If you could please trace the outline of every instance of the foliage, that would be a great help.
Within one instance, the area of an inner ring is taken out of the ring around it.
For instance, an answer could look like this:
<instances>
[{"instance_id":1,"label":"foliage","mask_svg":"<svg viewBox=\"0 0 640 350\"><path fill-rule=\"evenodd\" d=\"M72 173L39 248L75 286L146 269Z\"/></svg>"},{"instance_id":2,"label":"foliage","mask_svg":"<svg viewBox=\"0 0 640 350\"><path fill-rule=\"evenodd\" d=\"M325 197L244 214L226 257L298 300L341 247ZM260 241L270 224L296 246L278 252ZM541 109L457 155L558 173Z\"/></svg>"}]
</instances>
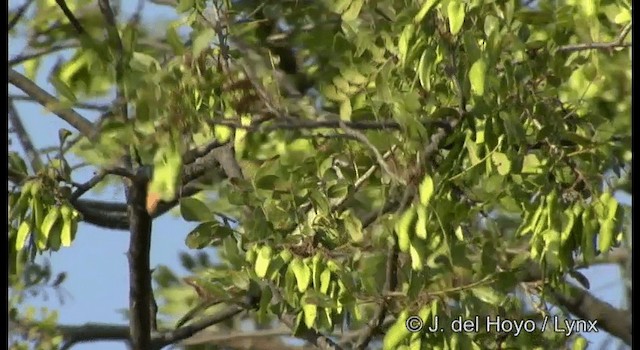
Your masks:
<instances>
[{"instance_id":1,"label":"foliage","mask_svg":"<svg viewBox=\"0 0 640 350\"><path fill-rule=\"evenodd\" d=\"M203 299L215 299L225 304L255 301L255 311L247 317L263 328L285 315L294 315L293 336L312 329L332 335L336 329L360 332L356 342L367 347L369 323L380 318L380 328L370 329L371 345L392 349L496 348L559 348L584 341L548 330L504 338L494 332L462 333L409 333L403 324L409 315L448 320L488 315L519 319L540 319L551 312L543 302L535 308L522 297L523 292L553 303L549 290L564 290L567 276L597 261L600 254L625 241L624 210L614 193L630 189L630 54L626 37L631 24L630 1L539 1L531 8L512 0L428 0L224 1L180 0L176 6L177 20L167 23L142 23L119 16L117 35L105 35L105 19L94 1L67 1L70 11L80 19L81 33L54 1L36 0L32 12L22 18L13 33L27 30L32 57L9 60L30 79L36 79L48 52L64 49L71 53L47 74L60 105L46 107L55 112L95 99L112 96L114 89L126 96L127 114L118 101L96 123L97 134L61 137L59 148L111 175L129 152L154 169L148 192L166 204L178 197L181 217L199 225L185 236L187 248L218 253L214 265L203 254L182 255L183 264L194 273L189 282ZM9 158L10 177L16 185L9 192L9 260L14 287L34 256L72 245L80 221L89 221L67 157L57 157L38 169L14 151ZM171 325L196 303L196 294L169 269L155 271L160 310ZM231 174L219 158L197 181L198 195L184 196L184 176L191 165L204 164L211 144L231 144L243 178ZM117 176L108 176L109 185L120 186ZM527 281L532 266L542 273ZM240 327L231 320L217 329Z\"/></svg>"}]
</instances>

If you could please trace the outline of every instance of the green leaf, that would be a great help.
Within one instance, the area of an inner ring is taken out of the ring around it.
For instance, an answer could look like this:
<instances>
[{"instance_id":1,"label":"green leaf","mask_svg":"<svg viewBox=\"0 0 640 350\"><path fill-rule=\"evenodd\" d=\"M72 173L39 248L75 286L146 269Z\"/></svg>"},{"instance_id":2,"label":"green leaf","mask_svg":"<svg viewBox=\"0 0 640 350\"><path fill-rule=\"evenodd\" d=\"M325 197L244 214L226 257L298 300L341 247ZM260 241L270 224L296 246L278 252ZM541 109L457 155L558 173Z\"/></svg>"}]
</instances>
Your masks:
<instances>
[{"instance_id":1,"label":"green leaf","mask_svg":"<svg viewBox=\"0 0 640 350\"><path fill-rule=\"evenodd\" d=\"M309 286L311 282L311 270L300 258L296 257L290 264L289 267L296 277L297 285L298 290L302 293L306 291Z\"/></svg>"},{"instance_id":2,"label":"green leaf","mask_svg":"<svg viewBox=\"0 0 640 350\"><path fill-rule=\"evenodd\" d=\"M66 83L56 74L52 74L49 78L49 82L53 85L57 92L61 94L65 98L69 101L75 103L77 102L77 98L74 93L72 88Z\"/></svg>"},{"instance_id":3,"label":"green leaf","mask_svg":"<svg viewBox=\"0 0 640 350\"><path fill-rule=\"evenodd\" d=\"M416 210L418 215L418 218L416 224L416 236L420 238L425 240L427 239L427 235L428 217L427 208L423 206L419 206Z\"/></svg>"},{"instance_id":4,"label":"green leaf","mask_svg":"<svg viewBox=\"0 0 640 350\"><path fill-rule=\"evenodd\" d=\"M360 12L364 2L364 0L352 0L351 4L347 10L342 15L342 20L345 21L351 21L355 20L358 16Z\"/></svg>"},{"instance_id":5,"label":"green leaf","mask_svg":"<svg viewBox=\"0 0 640 350\"><path fill-rule=\"evenodd\" d=\"M449 21L449 25L451 34L454 35L458 34L462 27L464 22L465 16L465 6L463 2L459 0L450 0L447 7L447 13Z\"/></svg>"},{"instance_id":6,"label":"green leaf","mask_svg":"<svg viewBox=\"0 0 640 350\"><path fill-rule=\"evenodd\" d=\"M493 305L499 305L504 299L504 297L500 295L493 289L489 287L483 286L474 288L471 290L474 296L486 303Z\"/></svg>"},{"instance_id":7,"label":"green leaf","mask_svg":"<svg viewBox=\"0 0 640 350\"><path fill-rule=\"evenodd\" d=\"M150 68L154 68L156 71L161 69L160 63L153 57L149 55L142 53L138 52L134 52L131 60L129 63L131 68L137 71L146 72L150 70Z\"/></svg>"},{"instance_id":8,"label":"green leaf","mask_svg":"<svg viewBox=\"0 0 640 350\"><path fill-rule=\"evenodd\" d=\"M495 152L492 155L492 159L493 163L497 168L499 174L503 176L505 176L510 173L511 167L511 162L505 153Z\"/></svg>"},{"instance_id":9,"label":"green leaf","mask_svg":"<svg viewBox=\"0 0 640 350\"><path fill-rule=\"evenodd\" d=\"M317 306L313 304L308 303L302 305L302 309L304 314L304 322L306 326L310 329L313 329L314 324L317 317L317 311L318 307Z\"/></svg>"},{"instance_id":10,"label":"green leaf","mask_svg":"<svg viewBox=\"0 0 640 350\"><path fill-rule=\"evenodd\" d=\"M258 252L257 257L255 263L255 271L257 276L261 278L265 277L269 267L271 260L272 252L272 248L269 246L262 246Z\"/></svg>"},{"instance_id":11,"label":"green leaf","mask_svg":"<svg viewBox=\"0 0 640 350\"><path fill-rule=\"evenodd\" d=\"M485 79L487 67L484 59L481 58L474 62L469 72L469 78L471 85L472 91L475 95L480 96L484 95L485 85Z\"/></svg>"},{"instance_id":12,"label":"green leaf","mask_svg":"<svg viewBox=\"0 0 640 350\"><path fill-rule=\"evenodd\" d=\"M41 232L42 236L48 239L52 229L60 217L60 210L57 206L53 206L49 211L45 217L42 223L41 228Z\"/></svg>"},{"instance_id":13,"label":"green leaf","mask_svg":"<svg viewBox=\"0 0 640 350\"><path fill-rule=\"evenodd\" d=\"M196 198L192 197L187 197L180 200L180 211L182 216L186 221L193 222L195 221L198 222L210 221L212 219L213 215L205 203Z\"/></svg>"},{"instance_id":14,"label":"green leaf","mask_svg":"<svg viewBox=\"0 0 640 350\"><path fill-rule=\"evenodd\" d=\"M216 245L221 241L228 237L232 236L233 230L223 225L216 221L209 221L207 222L202 222L191 231L187 235L185 242L190 249L201 249L210 246ZM239 257L235 258L239 260Z\"/></svg>"},{"instance_id":15,"label":"green leaf","mask_svg":"<svg viewBox=\"0 0 640 350\"><path fill-rule=\"evenodd\" d=\"M272 174L268 174L261 177L256 180L255 185L257 189L270 190L275 190L276 188L276 183L280 181L280 177L277 176Z\"/></svg>"},{"instance_id":16,"label":"green leaf","mask_svg":"<svg viewBox=\"0 0 640 350\"><path fill-rule=\"evenodd\" d=\"M197 36L193 41L192 52L192 57L196 58L200 56L204 49L208 48L212 43L216 35L215 30L211 28L207 28L200 32Z\"/></svg>"},{"instance_id":17,"label":"green leaf","mask_svg":"<svg viewBox=\"0 0 640 350\"><path fill-rule=\"evenodd\" d=\"M524 156L523 162L522 173L525 174L539 174L543 173L542 164L539 158L536 154L528 154Z\"/></svg>"},{"instance_id":18,"label":"green leaf","mask_svg":"<svg viewBox=\"0 0 640 350\"><path fill-rule=\"evenodd\" d=\"M588 340L581 336L577 336L579 337L576 337L573 343L572 350L586 350L588 347Z\"/></svg>"},{"instance_id":19,"label":"green leaf","mask_svg":"<svg viewBox=\"0 0 640 350\"><path fill-rule=\"evenodd\" d=\"M416 15L414 18L414 22L417 23L421 22L426 15L427 15L430 10L430 9L439 4L441 0L426 0L423 4L420 10Z\"/></svg>"},{"instance_id":20,"label":"green leaf","mask_svg":"<svg viewBox=\"0 0 640 350\"><path fill-rule=\"evenodd\" d=\"M383 342L383 350L397 350L400 344L406 339L410 337L411 333L407 328L405 324L406 320L409 315L407 311L403 311L398 317L393 325L389 329L385 335Z\"/></svg>"},{"instance_id":21,"label":"green leaf","mask_svg":"<svg viewBox=\"0 0 640 350\"><path fill-rule=\"evenodd\" d=\"M169 201L173 199L177 191L177 187L181 172L182 166L182 156L180 151L174 147L169 146L160 149L154 158L154 164L153 177L149 187L149 192L158 194L162 200Z\"/></svg>"},{"instance_id":22,"label":"green leaf","mask_svg":"<svg viewBox=\"0 0 640 350\"><path fill-rule=\"evenodd\" d=\"M424 178L420 185L419 189L419 193L420 203L425 206L428 206L434 192L434 184L433 180L430 175L426 174Z\"/></svg>"},{"instance_id":23,"label":"green leaf","mask_svg":"<svg viewBox=\"0 0 640 350\"><path fill-rule=\"evenodd\" d=\"M342 218L344 222L345 228L349 235L352 241L356 243L364 241L363 240L362 223L358 218L354 216L351 210L347 210L342 214Z\"/></svg>"},{"instance_id":24,"label":"green leaf","mask_svg":"<svg viewBox=\"0 0 640 350\"><path fill-rule=\"evenodd\" d=\"M168 26L166 34L167 43L171 46L173 50L176 55L181 55L185 52L184 46L174 26Z\"/></svg>"},{"instance_id":25,"label":"green leaf","mask_svg":"<svg viewBox=\"0 0 640 350\"><path fill-rule=\"evenodd\" d=\"M63 205L60 209L61 217L63 222L60 236L61 242L61 247L70 247L75 235L75 228L73 215L72 210L69 206Z\"/></svg>"},{"instance_id":26,"label":"green leaf","mask_svg":"<svg viewBox=\"0 0 640 350\"><path fill-rule=\"evenodd\" d=\"M344 121L351 121L352 107L349 99L346 99L340 103L340 119Z\"/></svg>"},{"instance_id":27,"label":"green leaf","mask_svg":"<svg viewBox=\"0 0 640 350\"><path fill-rule=\"evenodd\" d=\"M430 80L431 68L433 64L434 55L433 51L429 50L430 49L425 49L420 58L418 66L418 75L420 83L423 89L428 90L430 89Z\"/></svg>"},{"instance_id":28,"label":"green leaf","mask_svg":"<svg viewBox=\"0 0 640 350\"><path fill-rule=\"evenodd\" d=\"M28 236L31 231L31 224L30 220L23 220L20 225L17 232L16 236L15 247L16 251L22 250L26 244Z\"/></svg>"},{"instance_id":29,"label":"green leaf","mask_svg":"<svg viewBox=\"0 0 640 350\"><path fill-rule=\"evenodd\" d=\"M405 252L409 250L410 243L413 230L413 226L416 221L416 207L410 206L402 215L396 224L395 231L397 235L398 239L398 244L400 251Z\"/></svg>"},{"instance_id":30,"label":"green leaf","mask_svg":"<svg viewBox=\"0 0 640 350\"><path fill-rule=\"evenodd\" d=\"M425 261L427 254L425 241L422 240L415 236L411 241L411 243L409 251L411 259L411 266L414 271L422 271Z\"/></svg>"},{"instance_id":31,"label":"green leaf","mask_svg":"<svg viewBox=\"0 0 640 350\"><path fill-rule=\"evenodd\" d=\"M179 0L179 1L176 7L176 11L179 13L183 13L189 10L192 10L195 6L195 0Z\"/></svg>"},{"instance_id":32,"label":"green leaf","mask_svg":"<svg viewBox=\"0 0 640 350\"><path fill-rule=\"evenodd\" d=\"M404 65L406 61L411 40L415 32L415 25L409 23L403 30L399 38L398 47L398 55L402 64Z\"/></svg>"}]
</instances>

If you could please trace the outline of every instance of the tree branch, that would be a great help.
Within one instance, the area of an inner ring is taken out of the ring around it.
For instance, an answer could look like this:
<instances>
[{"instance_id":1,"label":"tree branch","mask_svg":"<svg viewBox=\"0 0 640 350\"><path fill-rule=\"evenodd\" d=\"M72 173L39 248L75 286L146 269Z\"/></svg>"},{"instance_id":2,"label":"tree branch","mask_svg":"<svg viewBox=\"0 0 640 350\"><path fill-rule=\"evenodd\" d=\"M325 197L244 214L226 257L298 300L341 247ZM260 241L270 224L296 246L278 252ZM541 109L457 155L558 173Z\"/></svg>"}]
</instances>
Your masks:
<instances>
[{"instance_id":1,"label":"tree branch","mask_svg":"<svg viewBox=\"0 0 640 350\"><path fill-rule=\"evenodd\" d=\"M9 22L8 27L8 31L11 31L19 21L22 17L28 8L33 2L33 0L27 0L24 4L17 9L15 15L11 19Z\"/></svg>"},{"instance_id":2,"label":"tree branch","mask_svg":"<svg viewBox=\"0 0 640 350\"><path fill-rule=\"evenodd\" d=\"M130 231L130 242L128 254L130 282L129 304L130 312L130 334L133 350L146 350L151 349L151 324L150 309L152 305L152 289L150 265L150 248L151 242L152 220L146 210L147 186L149 179L141 168L134 179L130 180L128 204Z\"/></svg>"},{"instance_id":3,"label":"tree branch","mask_svg":"<svg viewBox=\"0 0 640 350\"><path fill-rule=\"evenodd\" d=\"M315 346L320 349L325 350L342 350L344 349L330 338L321 334L313 329L307 329L304 333L298 336L298 337L307 341ZM295 329L295 316L286 314L288 315L283 315L280 319L285 325L291 329Z\"/></svg>"},{"instance_id":4,"label":"tree branch","mask_svg":"<svg viewBox=\"0 0 640 350\"><path fill-rule=\"evenodd\" d=\"M45 91L23 75L11 68L8 69L9 83L10 83L18 88L31 97L43 106L62 119L79 131L85 136L89 138L93 135L94 131L93 124L72 109L66 108L51 108L50 106L60 106L60 101Z\"/></svg>"},{"instance_id":5,"label":"tree branch","mask_svg":"<svg viewBox=\"0 0 640 350\"><path fill-rule=\"evenodd\" d=\"M586 320L596 321L598 329L602 329L624 341L626 344L631 345L632 336L631 321L631 310L621 310L595 297L589 291L566 282L564 290L553 289L551 293L559 306L566 308L570 313L581 319ZM524 282L529 282L540 281L544 276L539 266L534 262L529 262L525 266L518 274L518 280Z\"/></svg>"},{"instance_id":6,"label":"tree branch","mask_svg":"<svg viewBox=\"0 0 640 350\"><path fill-rule=\"evenodd\" d=\"M78 34L84 35L86 32L85 30L79 21L68 7L65 1L66 0L56 0L56 2Z\"/></svg>"},{"instance_id":7,"label":"tree branch","mask_svg":"<svg viewBox=\"0 0 640 350\"><path fill-rule=\"evenodd\" d=\"M22 122L12 99L9 99L8 104L8 114L9 120L17 135L22 147L26 154L30 163L32 170L36 173L43 167L43 163L31 139Z\"/></svg>"},{"instance_id":8,"label":"tree branch","mask_svg":"<svg viewBox=\"0 0 640 350\"><path fill-rule=\"evenodd\" d=\"M271 123L254 123L250 125L243 125L239 119L222 119L209 121L209 124L215 126L225 126L237 129L242 129L251 132L270 132L282 130L296 130L331 129L340 129L342 124L352 130L401 130L401 125L394 121L341 121L337 115L336 119L326 120L297 120L294 118L286 118L286 122L278 120ZM426 120L422 122L425 126L447 127L448 123L446 121Z\"/></svg>"},{"instance_id":9,"label":"tree branch","mask_svg":"<svg viewBox=\"0 0 640 350\"><path fill-rule=\"evenodd\" d=\"M611 50L617 48L622 48L631 47L632 43L623 43L623 42L631 30L631 22L622 29L620 33L616 39L610 42L603 42L575 44L565 45L558 48L558 51L567 52L571 52L589 50L598 49Z\"/></svg>"},{"instance_id":10,"label":"tree branch","mask_svg":"<svg viewBox=\"0 0 640 350\"><path fill-rule=\"evenodd\" d=\"M161 348L167 345L181 341L190 337L206 328L218 323L225 321L244 311L245 309L239 306L229 306L223 310L183 326L175 330L158 334L158 336L153 338L153 348Z\"/></svg>"}]
</instances>

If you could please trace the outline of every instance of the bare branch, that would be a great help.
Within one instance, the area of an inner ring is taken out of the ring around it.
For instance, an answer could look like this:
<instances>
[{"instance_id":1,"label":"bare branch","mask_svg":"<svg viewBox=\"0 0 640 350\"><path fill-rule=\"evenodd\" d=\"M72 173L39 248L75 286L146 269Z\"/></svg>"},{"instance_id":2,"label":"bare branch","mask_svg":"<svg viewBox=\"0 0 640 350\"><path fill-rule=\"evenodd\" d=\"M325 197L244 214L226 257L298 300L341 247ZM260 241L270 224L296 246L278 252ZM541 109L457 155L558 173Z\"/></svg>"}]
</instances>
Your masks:
<instances>
[{"instance_id":1,"label":"bare branch","mask_svg":"<svg viewBox=\"0 0 640 350\"><path fill-rule=\"evenodd\" d=\"M9 22L8 27L8 31L11 31L19 21L22 17L28 8L33 2L33 0L27 0L22 6L18 8L15 14L11 19Z\"/></svg>"},{"instance_id":2,"label":"bare branch","mask_svg":"<svg viewBox=\"0 0 640 350\"><path fill-rule=\"evenodd\" d=\"M71 11L68 7L65 1L66 0L56 0L56 2L61 9L65 15L77 32L77 33L83 35L87 33L79 21Z\"/></svg>"},{"instance_id":3,"label":"bare branch","mask_svg":"<svg viewBox=\"0 0 640 350\"><path fill-rule=\"evenodd\" d=\"M59 100L52 96L30 80L18 72L11 68L8 69L9 82L31 97L46 108L50 108L50 111L68 123L87 137L90 138L94 132L94 128L92 123L76 112L72 109L68 108L51 108L51 106L58 106L61 104Z\"/></svg>"},{"instance_id":4,"label":"bare branch","mask_svg":"<svg viewBox=\"0 0 640 350\"><path fill-rule=\"evenodd\" d=\"M94 110L104 112L108 111L109 107L105 105L92 103L86 103L78 102L72 106L79 109ZM23 95L10 95L7 97L15 101L37 102L32 97Z\"/></svg>"},{"instance_id":5,"label":"bare branch","mask_svg":"<svg viewBox=\"0 0 640 350\"><path fill-rule=\"evenodd\" d=\"M239 119L227 119L213 120L209 122L213 127L217 125L246 130L252 132L270 132L282 130L298 130L329 129L336 129L341 128L341 122L347 127L354 130L401 130L401 125L394 121L359 121L355 122L341 121L336 115L336 119L326 120L300 120L296 118L285 118L286 121L277 120L271 123L254 123L250 125L243 125ZM448 123L444 121L425 120L422 124L439 127L447 127Z\"/></svg>"},{"instance_id":6,"label":"bare branch","mask_svg":"<svg viewBox=\"0 0 640 350\"><path fill-rule=\"evenodd\" d=\"M625 39L631 30L631 22L622 29L620 33L616 39L610 42L604 42L589 43L575 44L565 45L558 48L558 51L569 52L581 51L588 50L599 49L610 50L618 48L624 48L631 47L632 43L624 43Z\"/></svg>"},{"instance_id":7,"label":"bare branch","mask_svg":"<svg viewBox=\"0 0 640 350\"><path fill-rule=\"evenodd\" d=\"M78 43L69 43L65 44L61 44L44 48L41 51L20 55L8 60L8 65L11 67L21 64L27 61L41 57L56 52L78 47Z\"/></svg>"},{"instance_id":8,"label":"bare branch","mask_svg":"<svg viewBox=\"0 0 640 350\"><path fill-rule=\"evenodd\" d=\"M221 311L205 317L172 331L160 333L158 336L153 338L154 347L161 347L181 341L190 337L206 328L229 319L245 310L245 309L239 306L230 306Z\"/></svg>"},{"instance_id":9,"label":"bare branch","mask_svg":"<svg viewBox=\"0 0 640 350\"><path fill-rule=\"evenodd\" d=\"M40 158L39 154L34 145L31 139L29 134L24 127L21 120L14 103L12 99L9 99L8 104L9 112L8 114L9 120L17 135L22 147L26 153L30 163L31 167L34 172L38 172L43 166L42 160Z\"/></svg>"},{"instance_id":10,"label":"bare branch","mask_svg":"<svg viewBox=\"0 0 640 350\"><path fill-rule=\"evenodd\" d=\"M320 349L325 350L342 350L343 348L329 337L325 336L318 332L312 329L307 329L304 333L298 336L299 337L307 341ZM283 315L280 319L285 325L291 329L295 329L295 316L291 315Z\"/></svg>"},{"instance_id":11,"label":"bare branch","mask_svg":"<svg viewBox=\"0 0 640 350\"><path fill-rule=\"evenodd\" d=\"M340 120L340 127L349 135L353 136L357 140L364 144L373 152L380 167L382 169L395 181L401 184L406 185L406 181L400 177L391 170L387 164L385 160L376 147L369 141L365 135L358 131L347 126L344 121Z\"/></svg>"},{"instance_id":12,"label":"bare branch","mask_svg":"<svg viewBox=\"0 0 640 350\"><path fill-rule=\"evenodd\" d=\"M631 311L618 309L594 296L588 291L579 287L566 283L563 290L555 289L551 292L558 305L564 307L572 314L581 319L586 320L595 321L598 329L604 330L613 335L623 340L626 344L631 345L632 338L631 319ZM541 281L544 275L539 266L534 262L528 262L518 276L518 280L525 282Z\"/></svg>"},{"instance_id":13,"label":"bare branch","mask_svg":"<svg viewBox=\"0 0 640 350\"><path fill-rule=\"evenodd\" d=\"M116 97L114 105L117 109L120 118L125 122L128 120L128 107L125 89L123 80L127 63L126 60L125 50L118 30L115 15L110 4L110 0L99 0L98 2L100 10L107 24L107 31L109 40L115 48L116 63L115 64ZM126 155L123 159L125 166L131 168L131 157Z\"/></svg>"}]
</instances>

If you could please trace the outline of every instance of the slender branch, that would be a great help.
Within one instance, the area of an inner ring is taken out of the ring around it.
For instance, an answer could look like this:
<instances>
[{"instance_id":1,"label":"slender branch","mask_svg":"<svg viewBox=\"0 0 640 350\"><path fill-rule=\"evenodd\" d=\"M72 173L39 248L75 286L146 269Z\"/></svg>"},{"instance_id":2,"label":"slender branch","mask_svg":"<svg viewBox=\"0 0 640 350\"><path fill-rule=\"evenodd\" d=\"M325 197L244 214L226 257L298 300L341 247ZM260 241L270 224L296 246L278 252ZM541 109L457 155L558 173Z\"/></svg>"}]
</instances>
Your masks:
<instances>
[{"instance_id":1,"label":"slender branch","mask_svg":"<svg viewBox=\"0 0 640 350\"><path fill-rule=\"evenodd\" d=\"M8 27L8 31L11 31L23 16L26 11L28 8L33 2L33 0L27 0L22 6L18 8L15 14L11 19L9 22Z\"/></svg>"},{"instance_id":2,"label":"slender branch","mask_svg":"<svg viewBox=\"0 0 640 350\"><path fill-rule=\"evenodd\" d=\"M12 126L17 134L19 140L29 160L32 170L36 173L43 167L43 163L31 139L29 134L26 130L21 120L14 103L12 99L9 99L8 103L8 107L9 111L8 116Z\"/></svg>"},{"instance_id":3,"label":"slender branch","mask_svg":"<svg viewBox=\"0 0 640 350\"><path fill-rule=\"evenodd\" d=\"M347 127L354 130L383 130L387 129L394 130L401 130L401 125L394 121L360 121L354 122L342 121L338 119L326 120L297 120L294 118L285 118L287 121L276 121L272 123L259 123L248 125L243 125L239 119L214 120L209 122L213 126L217 125L246 130L252 132L270 132L282 130L294 130L333 129L341 128L341 123ZM440 127L447 127L447 121L424 120L422 124Z\"/></svg>"},{"instance_id":4,"label":"slender branch","mask_svg":"<svg viewBox=\"0 0 640 350\"><path fill-rule=\"evenodd\" d=\"M633 46L631 43L624 43L625 39L631 30L631 22L622 29L620 33L616 39L610 42L606 42L586 43L565 45L558 48L558 51L569 52L582 51L587 50L600 49L611 50L617 48L624 48Z\"/></svg>"},{"instance_id":5,"label":"slender branch","mask_svg":"<svg viewBox=\"0 0 640 350\"><path fill-rule=\"evenodd\" d=\"M72 106L79 109L94 110L104 112L108 111L109 107L105 105L92 103L84 103L78 102ZM11 95L7 96L15 101L37 102L32 97L23 95L15 95L9 94Z\"/></svg>"},{"instance_id":6,"label":"slender branch","mask_svg":"<svg viewBox=\"0 0 640 350\"><path fill-rule=\"evenodd\" d=\"M344 130L346 134L353 136L354 138L367 146L374 154L380 168L384 170L392 179L401 184L406 185L405 180L400 177L391 170L387 164L385 160L376 147L368 140L366 136L357 130L353 129L346 125L344 121L340 120L339 123L340 127Z\"/></svg>"},{"instance_id":7,"label":"slender branch","mask_svg":"<svg viewBox=\"0 0 640 350\"><path fill-rule=\"evenodd\" d=\"M8 60L8 65L11 67L18 65L30 60L39 58L46 55L56 52L79 47L77 43L68 43L66 44L61 44L45 48L40 51L30 53L17 56L13 58Z\"/></svg>"},{"instance_id":8,"label":"slender branch","mask_svg":"<svg viewBox=\"0 0 640 350\"><path fill-rule=\"evenodd\" d=\"M298 336L298 337L307 341L315 346L320 349L325 350L343 350L343 348L338 344L330 338L318 332L313 329L307 329L304 333ZM286 314L288 315L283 315L280 319L285 325L291 329L295 329L295 316Z\"/></svg>"},{"instance_id":9,"label":"slender branch","mask_svg":"<svg viewBox=\"0 0 640 350\"><path fill-rule=\"evenodd\" d=\"M85 30L79 21L68 7L65 1L66 0L56 0L56 2L78 34L84 35L86 32Z\"/></svg>"},{"instance_id":10,"label":"slender branch","mask_svg":"<svg viewBox=\"0 0 640 350\"><path fill-rule=\"evenodd\" d=\"M115 48L115 56L116 60L115 67L116 97L114 106L117 106L118 113L123 122L128 121L128 106L124 84L124 77L126 65L127 64L125 51L117 26L115 15L111 7L109 0L99 0L98 2L100 10L107 24L107 31L109 40ZM123 158L125 166L131 168L131 158L129 154Z\"/></svg>"},{"instance_id":11,"label":"slender branch","mask_svg":"<svg viewBox=\"0 0 640 350\"><path fill-rule=\"evenodd\" d=\"M50 108L50 111L65 121L83 134L84 136L89 137L94 133L94 128L92 123L76 112L72 109L68 108L51 108L50 106L60 106L60 101L41 88L23 75L11 68L8 69L9 82L31 97L46 108Z\"/></svg>"},{"instance_id":12,"label":"slender branch","mask_svg":"<svg viewBox=\"0 0 640 350\"><path fill-rule=\"evenodd\" d=\"M223 310L183 326L175 330L161 333L156 337L153 338L154 348L159 348L184 340L205 329L213 325L227 320L244 311L245 309L239 306L230 306Z\"/></svg>"}]
</instances>

